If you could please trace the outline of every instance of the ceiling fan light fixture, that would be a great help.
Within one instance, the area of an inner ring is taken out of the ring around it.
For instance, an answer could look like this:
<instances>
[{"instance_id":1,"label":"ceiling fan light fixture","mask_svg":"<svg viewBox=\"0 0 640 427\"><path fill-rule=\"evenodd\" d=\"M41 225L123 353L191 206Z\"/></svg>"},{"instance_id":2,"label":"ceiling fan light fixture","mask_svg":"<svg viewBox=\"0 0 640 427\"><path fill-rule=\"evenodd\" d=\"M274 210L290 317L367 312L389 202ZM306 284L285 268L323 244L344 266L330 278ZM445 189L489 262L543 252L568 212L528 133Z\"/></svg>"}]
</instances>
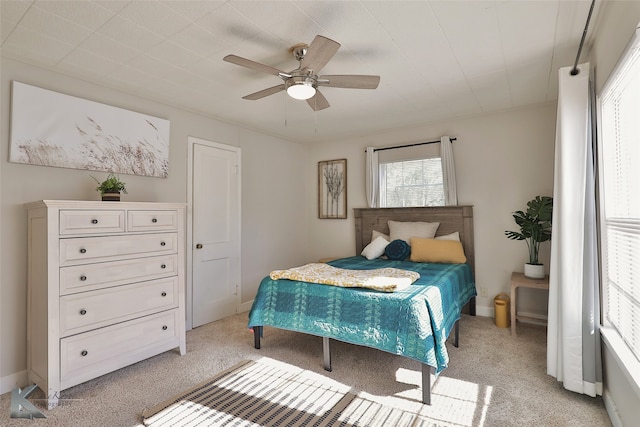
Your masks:
<instances>
[{"instance_id":1,"label":"ceiling fan light fixture","mask_svg":"<svg viewBox=\"0 0 640 427\"><path fill-rule=\"evenodd\" d=\"M287 89L287 94L295 99L302 100L306 100L315 96L316 90L313 84L312 79L308 78L301 81L295 81L290 84Z\"/></svg>"}]
</instances>

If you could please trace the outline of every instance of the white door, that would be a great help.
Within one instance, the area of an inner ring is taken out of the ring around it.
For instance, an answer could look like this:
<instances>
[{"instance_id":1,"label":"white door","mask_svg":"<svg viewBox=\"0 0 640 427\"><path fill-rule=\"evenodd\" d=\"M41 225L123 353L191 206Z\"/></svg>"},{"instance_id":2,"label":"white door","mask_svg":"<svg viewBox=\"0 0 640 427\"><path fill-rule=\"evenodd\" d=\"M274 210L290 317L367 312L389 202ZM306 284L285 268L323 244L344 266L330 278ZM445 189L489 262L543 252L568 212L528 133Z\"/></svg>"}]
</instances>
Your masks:
<instances>
[{"instance_id":1,"label":"white door","mask_svg":"<svg viewBox=\"0 0 640 427\"><path fill-rule=\"evenodd\" d=\"M189 138L192 168L192 196L191 200L192 212L191 258L192 262L192 327L196 327L236 313L240 298L240 149L194 138Z\"/></svg>"}]
</instances>

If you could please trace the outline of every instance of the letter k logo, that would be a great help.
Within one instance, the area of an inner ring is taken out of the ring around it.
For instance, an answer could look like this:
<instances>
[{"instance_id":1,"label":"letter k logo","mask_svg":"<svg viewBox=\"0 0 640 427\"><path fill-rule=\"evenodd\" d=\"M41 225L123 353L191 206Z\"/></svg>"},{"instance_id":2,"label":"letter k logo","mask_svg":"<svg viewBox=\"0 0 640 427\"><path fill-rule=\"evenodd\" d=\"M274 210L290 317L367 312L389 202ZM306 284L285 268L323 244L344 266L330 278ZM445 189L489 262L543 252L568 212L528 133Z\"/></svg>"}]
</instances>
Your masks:
<instances>
[{"instance_id":1,"label":"letter k logo","mask_svg":"<svg viewBox=\"0 0 640 427\"><path fill-rule=\"evenodd\" d=\"M30 402L27 398L38 386L34 384L23 389L17 388L12 390L10 411L11 410L10 418L24 418L28 419L39 418L47 418L44 414Z\"/></svg>"}]
</instances>

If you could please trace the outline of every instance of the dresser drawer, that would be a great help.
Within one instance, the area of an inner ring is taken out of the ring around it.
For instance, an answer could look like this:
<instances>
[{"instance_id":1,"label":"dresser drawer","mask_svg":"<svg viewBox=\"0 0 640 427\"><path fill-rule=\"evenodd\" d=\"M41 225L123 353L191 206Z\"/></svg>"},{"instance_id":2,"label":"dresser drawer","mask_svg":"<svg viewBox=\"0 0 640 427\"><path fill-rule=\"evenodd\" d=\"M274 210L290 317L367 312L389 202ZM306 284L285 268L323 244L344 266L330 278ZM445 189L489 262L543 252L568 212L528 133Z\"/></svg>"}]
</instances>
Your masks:
<instances>
[{"instance_id":1,"label":"dresser drawer","mask_svg":"<svg viewBox=\"0 0 640 427\"><path fill-rule=\"evenodd\" d=\"M96 291L86 292L60 297L60 331L61 337L82 332L115 323L173 308L178 307L178 277L173 277L164 279L108 288Z\"/></svg>"},{"instance_id":2,"label":"dresser drawer","mask_svg":"<svg viewBox=\"0 0 640 427\"><path fill-rule=\"evenodd\" d=\"M132 232L153 231L172 231L178 229L178 212L174 210L130 210L127 214L127 229Z\"/></svg>"},{"instance_id":3,"label":"dresser drawer","mask_svg":"<svg viewBox=\"0 0 640 427\"><path fill-rule=\"evenodd\" d=\"M179 338L180 332L176 326L181 324L179 320L180 310L172 310L125 322L89 332L60 339L60 373L62 389L69 387L147 358L159 353L179 346Z\"/></svg>"},{"instance_id":4,"label":"dresser drawer","mask_svg":"<svg viewBox=\"0 0 640 427\"><path fill-rule=\"evenodd\" d=\"M125 232L125 210L60 210L59 215L59 235L78 234L87 234L106 233Z\"/></svg>"},{"instance_id":5,"label":"dresser drawer","mask_svg":"<svg viewBox=\"0 0 640 427\"><path fill-rule=\"evenodd\" d=\"M60 268L60 294L65 295L79 292L83 292L142 281L178 275L178 258L176 254L170 255L130 259L121 261L85 264Z\"/></svg>"},{"instance_id":6,"label":"dresser drawer","mask_svg":"<svg viewBox=\"0 0 640 427\"><path fill-rule=\"evenodd\" d=\"M160 233L156 234L94 237L60 239L60 266L76 264L84 262L98 262L126 258L132 256L150 256L177 252L178 233Z\"/></svg>"}]
</instances>

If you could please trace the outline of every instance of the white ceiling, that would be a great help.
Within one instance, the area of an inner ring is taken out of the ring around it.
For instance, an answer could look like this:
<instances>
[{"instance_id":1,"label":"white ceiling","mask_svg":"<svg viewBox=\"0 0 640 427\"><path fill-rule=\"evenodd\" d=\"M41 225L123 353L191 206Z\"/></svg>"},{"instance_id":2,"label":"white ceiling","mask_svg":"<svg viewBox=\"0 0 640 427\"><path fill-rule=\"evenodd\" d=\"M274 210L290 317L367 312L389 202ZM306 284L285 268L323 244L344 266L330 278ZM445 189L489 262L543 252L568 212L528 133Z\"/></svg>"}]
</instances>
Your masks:
<instances>
[{"instance_id":1,"label":"white ceiling","mask_svg":"<svg viewBox=\"0 0 640 427\"><path fill-rule=\"evenodd\" d=\"M103 1L1 0L1 55L6 57L247 127L261 132L300 142L318 142L496 111L557 99L557 72L560 67L573 65L590 6L591 0L409 1L205 1L107 0ZM222 61L223 56L231 53L290 72L298 66L287 48L299 42L310 43L317 33L342 43L340 50L319 74L374 74L382 76L377 90L321 88L332 107L315 113L305 102L290 99L282 92L256 101L242 100L242 96L282 83L281 79Z\"/></svg>"}]
</instances>

